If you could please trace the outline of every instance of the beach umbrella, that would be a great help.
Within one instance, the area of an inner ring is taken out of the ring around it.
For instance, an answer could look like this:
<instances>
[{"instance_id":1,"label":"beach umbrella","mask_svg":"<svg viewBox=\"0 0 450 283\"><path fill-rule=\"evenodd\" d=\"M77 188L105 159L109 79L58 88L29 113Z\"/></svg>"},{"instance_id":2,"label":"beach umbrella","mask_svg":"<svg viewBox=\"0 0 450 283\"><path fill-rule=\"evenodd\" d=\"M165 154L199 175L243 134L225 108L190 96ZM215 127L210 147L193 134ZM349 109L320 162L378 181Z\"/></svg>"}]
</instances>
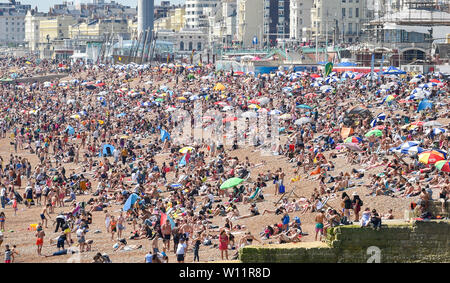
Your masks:
<instances>
[{"instance_id":1,"label":"beach umbrella","mask_svg":"<svg viewBox=\"0 0 450 283\"><path fill-rule=\"evenodd\" d=\"M259 101L255 99L251 99L251 100L246 101L251 104L259 104L260 102Z\"/></svg>"},{"instance_id":2,"label":"beach umbrella","mask_svg":"<svg viewBox=\"0 0 450 283\"><path fill-rule=\"evenodd\" d=\"M433 121L429 121L424 123L423 126L426 127L438 127L442 126L442 124L435 120Z\"/></svg>"},{"instance_id":3,"label":"beach umbrella","mask_svg":"<svg viewBox=\"0 0 450 283\"><path fill-rule=\"evenodd\" d=\"M126 135L122 135L118 138L122 139L126 139L130 137Z\"/></svg>"},{"instance_id":4,"label":"beach umbrella","mask_svg":"<svg viewBox=\"0 0 450 283\"><path fill-rule=\"evenodd\" d=\"M439 169L438 170L445 172L450 172L450 161L446 160L440 160L442 161L438 161L435 163L435 167Z\"/></svg>"},{"instance_id":5,"label":"beach umbrella","mask_svg":"<svg viewBox=\"0 0 450 283\"><path fill-rule=\"evenodd\" d=\"M425 100L425 99L421 101L418 106L417 110L418 112L426 109L432 108L432 102L428 100Z\"/></svg>"},{"instance_id":6,"label":"beach umbrella","mask_svg":"<svg viewBox=\"0 0 450 283\"><path fill-rule=\"evenodd\" d=\"M272 115L278 115L282 113L281 111L277 109L274 109L270 111L269 114Z\"/></svg>"},{"instance_id":7,"label":"beach umbrella","mask_svg":"<svg viewBox=\"0 0 450 283\"><path fill-rule=\"evenodd\" d=\"M382 131L378 130L372 130L368 132L365 135L366 137L375 136L379 137L383 135Z\"/></svg>"},{"instance_id":8,"label":"beach umbrella","mask_svg":"<svg viewBox=\"0 0 450 283\"><path fill-rule=\"evenodd\" d=\"M101 156L112 156L112 152L113 153L115 149L114 146L110 145L111 144L106 144L105 146L104 144L101 154Z\"/></svg>"},{"instance_id":9,"label":"beach umbrella","mask_svg":"<svg viewBox=\"0 0 450 283\"><path fill-rule=\"evenodd\" d=\"M177 97L177 99L183 101L187 101L187 98L185 97Z\"/></svg>"},{"instance_id":10,"label":"beach umbrella","mask_svg":"<svg viewBox=\"0 0 450 283\"><path fill-rule=\"evenodd\" d=\"M265 108L261 108L256 111L259 113L268 113L268 110Z\"/></svg>"},{"instance_id":11,"label":"beach umbrella","mask_svg":"<svg viewBox=\"0 0 450 283\"><path fill-rule=\"evenodd\" d=\"M352 143L346 143L342 144L337 144L339 145L335 148L339 150L343 148L344 147L345 147L351 150L356 151L362 151L362 149L358 144Z\"/></svg>"},{"instance_id":12,"label":"beach umbrella","mask_svg":"<svg viewBox=\"0 0 450 283\"><path fill-rule=\"evenodd\" d=\"M308 105L302 104L300 104L295 107L297 108L308 109L312 109L312 107Z\"/></svg>"},{"instance_id":13,"label":"beach umbrella","mask_svg":"<svg viewBox=\"0 0 450 283\"><path fill-rule=\"evenodd\" d=\"M409 83L411 83L411 84L420 82L422 80L419 78L414 78L410 80Z\"/></svg>"},{"instance_id":14,"label":"beach umbrella","mask_svg":"<svg viewBox=\"0 0 450 283\"><path fill-rule=\"evenodd\" d=\"M404 154L413 155L420 154L426 151L426 149L424 149L418 146L414 146L410 147L406 147L402 148L400 147L394 148L392 148L391 151Z\"/></svg>"},{"instance_id":15,"label":"beach umbrella","mask_svg":"<svg viewBox=\"0 0 450 283\"><path fill-rule=\"evenodd\" d=\"M184 154L185 153L189 151L189 152L195 149L192 147L184 147L180 149L179 152Z\"/></svg>"},{"instance_id":16,"label":"beach umbrella","mask_svg":"<svg viewBox=\"0 0 450 283\"><path fill-rule=\"evenodd\" d=\"M383 101L383 103L386 102L390 102L394 100L395 100L395 96L391 95L389 95L385 97Z\"/></svg>"},{"instance_id":17,"label":"beach umbrella","mask_svg":"<svg viewBox=\"0 0 450 283\"><path fill-rule=\"evenodd\" d=\"M116 116L116 117L120 118L126 116L126 113L121 113Z\"/></svg>"},{"instance_id":18,"label":"beach umbrella","mask_svg":"<svg viewBox=\"0 0 450 283\"><path fill-rule=\"evenodd\" d=\"M245 118L253 118L257 117L257 113L256 113L252 111L248 111L241 114L241 116Z\"/></svg>"},{"instance_id":19,"label":"beach umbrella","mask_svg":"<svg viewBox=\"0 0 450 283\"><path fill-rule=\"evenodd\" d=\"M292 118L291 114L284 114L279 117L279 118L284 120L291 119Z\"/></svg>"},{"instance_id":20,"label":"beach umbrella","mask_svg":"<svg viewBox=\"0 0 450 283\"><path fill-rule=\"evenodd\" d=\"M69 126L67 126L67 129L66 127L65 132L69 133L67 134L70 135L74 135L75 133L75 131L73 127Z\"/></svg>"},{"instance_id":21,"label":"beach umbrella","mask_svg":"<svg viewBox=\"0 0 450 283\"><path fill-rule=\"evenodd\" d=\"M362 139L358 137L354 136L350 137L349 137L344 140L344 143L355 143L357 144L362 142Z\"/></svg>"},{"instance_id":22,"label":"beach umbrella","mask_svg":"<svg viewBox=\"0 0 450 283\"><path fill-rule=\"evenodd\" d=\"M293 88L291 87L285 87L281 90L284 92L292 92L293 90Z\"/></svg>"},{"instance_id":23,"label":"beach umbrella","mask_svg":"<svg viewBox=\"0 0 450 283\"><path fill-rule=\"evenodd\" d=\"M137 194L133 193L134 194L131 194L125 203L123 207L123 211L127 211L136 203L139 198L140 200L140 198Z\"/></svg>"},{"instance_id":24,"label":"beach umbrella","mask_svg":"<svg viewBox=\"0 0 450 283\"><path fill-rule=\"evenodd\" d=\"M172 184L171 183L170 187L175 189L178 188L182 187L182 184L176 183Z\"/></svg>"},{"instance_id":25,"label":"beach umbrella","mask_svg":"<svg viewBox=\"0 0 450 283\"><path fill-rule=\"evenodd\" d=\"M262 105L268 104L270 101L270 99L266 97L265 97L258 99L259 104L258 102L257 104Z\"/></svg>"},{"instance_id":26,"label":"beach umbrella","mask_svg":"<svg viewBox=\"0 0 450 283\"><path fill-rule=\"evenodd\" d=\"M224 84L218 83L214 86L213 90L216 91L223 91L227 88L223 85Z\"/></svg>"},{"instance_id":27,"label":"beach umbrella","mask_svg":"<svg viewBox=\"0 0 450 283\"><path fill-rule=\"evenodd\" d=\"M310 85L312 87L319 87L323 85L319 82L315 82Z\"/></svg>"},{"instance_id":28,"label":"beach umbrella","mask_svg":"<svg viewBox=\"0 0 450 283\"><path fill-rule=\"evenodd\" d=\"M244 181L244 179L238 178L234 177L236 178L231 178L225 181L220 187L220 189L226 189L234 187L240 184Z\"/></svg>"},{"instance_id":29,"label":"beach umbrella","mask_svg":"<svg viewBox=\"0 0 450 283\"><path fill-rule=\"evenodd\" d=\"M224 106L222 109L222 111L232 111L234 109L233 106L227 105L228 106Z\"/></svg>"},{"instance_id":30,"label":"beach umbrella","mask_svg":"<svg viewBox=\"0 0 450 283\"><path fill-rule=\"evenodd\" d=\"M259 105L255 104L252 104L247 107L250 109L260 109L261 107Z\"/></svg>"},{"instance_id":31,"label":"beach umbrella","mask_svg":"<svg viewBox=\"0 0 450 283\"><path fill-rule=\"evenodd\" d=\"M412 122L411 125L419 126L423 126L425 122L421 121L414 121L416 122Z\"/></svg>"},{"instance_id":32,"label":"beach umbrella","mask_svg":"<svg viewBox=\"0 0 450 283\"><path fill-rule=\"evenodd\" d=\"M308 99L312 99L312 98L317 96L317 94L313 93L309 93L304 96L304 97Z\"/></svg>"},{"instance_id":33,"label":"beach umbrella","mask_svg":"<svg viewBox=\"0 0 450 283\"><path fill-rule=\"evenodd\" d=\"M189 99L190 100L192 101L200 99L201 98L197 95L192 95L194 96L190 96Z\"/></svg>"},{"instance_id":34,"label":"beach umbrella","mask_svg":"<svg viewBox=\"0 0 450 283\"><path fill-rule=\"evenodd\" d=\"M75 119L80 119L81 118L80 115L76 114L72 115L71 114L70 118Z\"/></svg>"},{"instance_id":35,"label":"beach umbrella","mask_svg":"<svg viewBox=\"0 0 450 283\"><path fill-rule=\"evenodd\" d=\"M426 164L433 164L437 162L438 161L446 159L444 154L440 152L435 150L430 150L432 151L426 151L419 154L419 162Z\"/></svg>"},{"instance_id":36,"label":"beach umbrella","mask_svg":"<svg viewBox=\"0 0 450 283\"><path fill-rule=\"evenodd\" d=\"M155 99L156 102L164 102L164 99L160 98Z\"/></svg>"},{"instance_id":37,"label":"beach umbrella","mask_svg":"<svg viewBox=\"0 0 450 283\"><path fill-rule=\"evenodd\" d=\"M443 133L445 133L447 130L443 128L433 128L432 131L433 134L436 135Z\"/></svg>"},{"instance_id":38,"label":"beach umbrella","mask_svg":"<svg viewBox=\"0 0 450 283\"><path fill-rule=\"evenodd\" d=\"M312 122L312 119L308 117L301 117L303 118L298 119L293 123L296 125L301 125L306 124Z\"/></svg>"},{"instance_id":39,"label":"beach umbrella","mask_svg":"<svg viewBox=\"0 0 450 283\"><path fill-rule=\"evenodd\" d=\"M195 78L194 74L190 73L187 75L187 79L192 80L190 79L195 79Z\"/></svg>"},{"instance_id":40,"label":"beach umbrella","mask_svg":"<svg viewBox=\"0 0 450 283\"><path fill-rule=\"evenodd\" d=\"M237 120L237 117L229 116L230 117L226 117L222 120L223 122L223 123L235 121Z\"/></svg>"}]
</instances>

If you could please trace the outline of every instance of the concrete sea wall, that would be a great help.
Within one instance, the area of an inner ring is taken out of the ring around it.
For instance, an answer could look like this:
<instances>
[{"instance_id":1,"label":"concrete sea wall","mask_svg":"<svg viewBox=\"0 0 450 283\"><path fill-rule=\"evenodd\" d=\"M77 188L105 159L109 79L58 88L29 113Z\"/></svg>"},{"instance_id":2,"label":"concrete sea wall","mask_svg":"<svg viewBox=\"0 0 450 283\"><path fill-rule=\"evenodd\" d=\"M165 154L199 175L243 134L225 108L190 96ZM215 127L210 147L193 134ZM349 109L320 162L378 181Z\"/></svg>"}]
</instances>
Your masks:
<instances>
[{"instance_id":1,"label":"concrete sea wall","mask_svg":"<svg viewBox=\"0 0 450 283\"><path fill-rule=\"evenodd\" d=\"M288 262L301 263L361 263L370 262L393 263L432 262L450 262L450 245L449 241L450 229L450 220L431 220L433 221L393 222L383 225L379 231L371 228L362 228L356 225L341 226L328 229L326 243L321 242L256 246L243 247L239 252L240 261L246 263L284 263Z\"/></svg>"}]
</instances>

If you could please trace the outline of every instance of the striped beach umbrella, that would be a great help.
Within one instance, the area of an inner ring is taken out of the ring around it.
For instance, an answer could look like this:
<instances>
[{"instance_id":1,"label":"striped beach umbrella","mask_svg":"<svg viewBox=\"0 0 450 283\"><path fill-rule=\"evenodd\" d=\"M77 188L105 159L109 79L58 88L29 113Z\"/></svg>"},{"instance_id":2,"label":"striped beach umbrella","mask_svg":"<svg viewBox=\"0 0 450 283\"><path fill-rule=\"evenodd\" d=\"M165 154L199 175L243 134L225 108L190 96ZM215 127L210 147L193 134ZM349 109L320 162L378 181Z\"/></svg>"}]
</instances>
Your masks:
<instances>
[{"instance_id":1,"label":"striped beach umbrella","mask_svg":"<svg viewBox=\"0 0 450 283\"><path fill-rule=\"evenodd\" d=\"M444 154L440 152L435 150L430 150L432 151L426 151L419 154L419 162L423 163L424 164L434 164L439 161L442 160L446 159L445 158Z\"/></svg>"},{"instance_id":2,"label":"striped beach umbrella","mask_svg":"<svg viewBox=\"0 0 450 283\"><path fill-rule=\"evenodd\" d=\"M442 160L440 161L439 161L435 163L435 167L439 170L445 172L450 172L450 161L446 160Z\"/></svg>"}]
</instances>

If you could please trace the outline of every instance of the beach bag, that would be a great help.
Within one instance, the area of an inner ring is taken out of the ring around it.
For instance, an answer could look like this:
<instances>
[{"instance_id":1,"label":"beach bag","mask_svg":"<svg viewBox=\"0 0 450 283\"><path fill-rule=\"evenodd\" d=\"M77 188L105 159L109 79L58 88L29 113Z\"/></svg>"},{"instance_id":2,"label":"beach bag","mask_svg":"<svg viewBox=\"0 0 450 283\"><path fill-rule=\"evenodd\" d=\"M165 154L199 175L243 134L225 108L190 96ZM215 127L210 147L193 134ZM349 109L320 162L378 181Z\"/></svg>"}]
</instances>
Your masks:
<instances>
[{"instance_id":1,"label":"beach bag","mask_svg":"<svg viewBox=\"0 0 450 283\"><path fill-rule=\"evenodd\" d=\"M285 186L282 184L280 184L279 187L279 193L281 194L285 193Z\"/></svg>"}]
</instances>

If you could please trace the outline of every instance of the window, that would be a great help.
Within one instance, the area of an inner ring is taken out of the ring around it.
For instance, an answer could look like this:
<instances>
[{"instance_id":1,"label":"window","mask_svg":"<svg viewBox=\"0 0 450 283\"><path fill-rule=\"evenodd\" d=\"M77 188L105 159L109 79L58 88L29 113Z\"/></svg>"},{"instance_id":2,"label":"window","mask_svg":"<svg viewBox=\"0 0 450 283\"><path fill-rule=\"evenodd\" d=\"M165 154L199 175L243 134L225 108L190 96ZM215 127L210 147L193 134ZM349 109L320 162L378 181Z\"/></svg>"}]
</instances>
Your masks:
<instances>
[{"instance_id":1,"label":"window","mask_svg":"<svg viewBox=\"0 0 450 283\"><path fill-rule=\"evenodd\" d=\"M180 43L180 51L184 51L184 43L182 40Z\"/></svg>"},{"instance_id":2,"label":"window","mask_svg":"<svg viewBox=\"0 0 450 283\"><path fill-rule=\"evenodd\" d=\"M343 18L347 15L346 14L345 8L342 8L342 16Z\"/></svg>"},{"instance_id":3,"label":"window","mask_svg":"<svg viewBox=\"0 0 450 283\"><path fill-rule=\"evenodd\" d=\"M193 43L191 42L189 42L189 50L191 51L193 48Z\"/></svg>"},{"instance_id":4,"label":"window","mask_svg":"<svg viewBox=\"0 0 450 283\"><path fill-rule=\"evenodd\" d=\"M353 16L353 12L352 14L353 9L351 8L350 7L348 13L349 11L349 18L352 18Z\"/></svg>"},{"instance_id":5,"label":"window","mask_svg":"<svg viewBox=\"0 0 450 283\"><path fill-rule=\"evenodd\" d=\"M202 48L202 44L203 43L199 42L197 44L197 50L201 50Z\"/></svg>"},{"instance_id":6,"label":"window","mask_svg":"<svg viewBox=\"0 0 450 283\"><path fill-rule=\"evenodd\" d=\"M348 26L348 33L351 34L352 32L352 23L349 23Z\"/></svg>"},{"instance_id":7,"label":"window","mask_svg":"<svg viewBox=\"0 0 450 283\"><path fill-rule=\"evenodd\" d=\"M358 18L359 18L359 8L355 8L355 17Z\"/></svg>"}]
</instances>

